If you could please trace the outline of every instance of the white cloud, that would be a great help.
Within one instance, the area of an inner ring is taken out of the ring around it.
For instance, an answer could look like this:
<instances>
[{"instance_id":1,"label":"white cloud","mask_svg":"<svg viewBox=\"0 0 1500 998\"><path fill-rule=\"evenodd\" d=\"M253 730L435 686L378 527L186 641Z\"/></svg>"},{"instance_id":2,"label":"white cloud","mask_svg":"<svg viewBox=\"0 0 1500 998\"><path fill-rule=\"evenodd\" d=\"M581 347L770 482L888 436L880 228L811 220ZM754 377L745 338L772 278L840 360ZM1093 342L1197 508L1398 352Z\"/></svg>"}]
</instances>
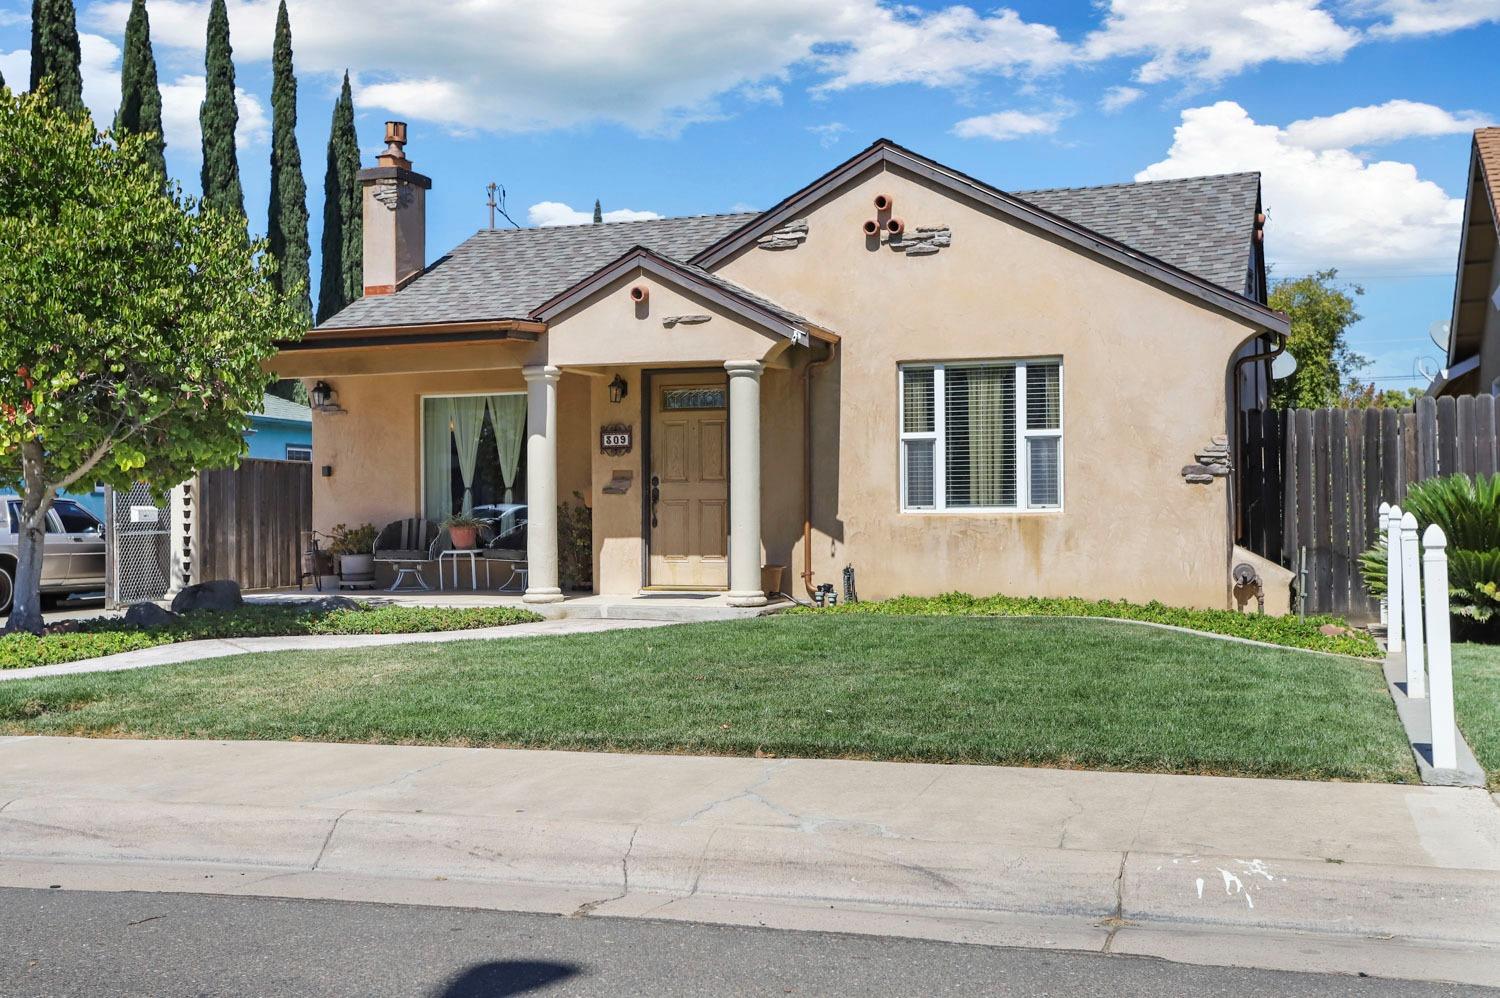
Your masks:
<instances>
[{"instance_id":1,"label":"white cloud","mask_svg":"<svg viewBox=\"0 0 1500 998\"><path fill-rule=\"evenodd\" d=\"M528 210L528 218L532 225L542 227L587 224L593 222L593 210L579 211L564 203L549 201L532 204ZM657 212L627 209L617 209L603 212L603 221L607 223L657 219L663 217Z\"/></svg>"},{"instance_id":2,"label":"white cloud","mask_svg":"<svg viewBox=\"0 0 1500 998\"><path fill-rule=\"evenodd\" d=\"M1382 104L1349 109L1334 115L1296 121L1285 127L1286 139L1293 144L1315 150L1370 146L1407 138L1466 133L1490 123L1490 119L1475 111L1450 112L1434 105L1397 99Z\"/></svg>"},{"instance_id":3,"label":"white cloud","mask_svg":"<svg viewBox=\"0 0 1500 998\"><path fill-rule=\"evenodd\" d=\"M834 75L818 89L840 90L856 86L916 83L931 86L955 86L966 82L974 74L1044 71L1065 66L1072 58L1072 50L1051 26L1026 21L1014 11L1002 8L983 16L970 7L956 5L928 13L913 7L878 6L870 2L862 14L855 30L843 38L829 38L842 44L819 60L823 69Z\"/></svg>"},{"instance_id":4,"label":"white cloud","mask_svg":"<svg viewBox=\"0 0 1500 998\"><path fill-rule=\"evenodd\" d=\"M1262 171L1263 197L1271 217L1267 232L1267 256L1287 273L1333 266L1366 274L1387 271L1438 273L1451 272L1463 205L1432 181L1421 179L1412 163L1366 160L1345 148L1313 150L1293 143L1284 128L1255 122L1237 102L1225 101L1184 111L1167 157L1137 173L1136 180L1151 180L1248 170Z\"/></svg>"},{"instance_id":5,"label":"white cloud","mask_svg":"<svg viewBox=\"0 0 1500 998\"><path fill-rule=\"evenodd\" d=\"M1144 91L1138 88L1127 86L1115 86L1107 89L1099 102L1099 108L1107 113L1114 113L1136 102L1144 95Z\"/></svg>"},{"instance_id":6,"label":"white cloud","mask_svg":"<svg viewBox=\"0 0 1500 998\"><path fill-rule=\"evenodd\" d=\"M90 33L80 33L80 67L83 80L83 97L97 125L104 128L112 125L116 109L119 105L121 80L118 62L122 53L121 48L105 37Z\"/></svg>"},{"instance_id":7,"label":"white cloud","mask_svg":"<svg viewBox=\"0 0 1500 998\"><path fill-rule=\"evenodd\" d=\"M781 88L773 84L746 84L737 91L738 95L748 103L758 103L771 104L779 106L783 103L783 96Z\"/></svg>"},{"instance_id":8,"label":"white cloud","mask_svg":"<svg viewBox=\"0 0 1500 998\"><path fill-rule=\"evenodd\" d=\"M205 95L206 81L203 76L184 75L172 82L161 85L163 104L163 129L168 146L174 153L193 161L201 160L201 143L200 108ZM236 147L240 150L265 143L269 138L270 120L266 109L257 97L237 86L235 103L240 117L236 133Z\"/></svg>"},{"instance_id":9,"label":"white cloud","mask_svg":"<svg viewBox=\"0 0 1500 998\"><path fill-rule=\"evenodd\" d=\"M832 122L824 124L806 126L806 131L816 136L819 140L820 145L824 148L829 148L836 144L849 130L848 126L841 122Z\"/></svg>"},{"instance_id":10,"label":"white cloud","mask_svg":"<svg viewBox=\"0 0 1500 998\"><path fill-rule=\"evenodd\" d=\"M1136 79L1147 84L1182 78L1217 81L1268 61L1315 62L1338 60L1360 40L1357 31L1341 25L1315 0L1109 0L1104 25L1086 38L1082 46L1085 57L1094 60L1125 56L1147 56L1147 60L1135 73Z\"/></svg>"},{"instance_id":11,"label":"white cloud","mask_svg":"<svg viewBox=\"0 0 1500 998\"><path fill-rule=\"evenodd\" d=\"M1062 112L1051 112L1035 114L1016 111L1004 111L985 115L968 118L960 121L953 126L952 133L960 138L984 138L999 141L1009 140L1027 136L1055 133L1066 114Z\"/></svg>"},{"instance_id":12,"label":"white cloud","mask_svg":"<svg viewBox=\"0 0 1500 998\"><path fill-rule=\"evenodd\" d=\"M1467 28L1490 22L1500 22L1500 0L1374 0L1362 6L1365 11L1388 19L1370 28L1371 33L1378 36L1395 37L1444 33Z\"/></svg>"},{"instance_id":13,"label":"white cloud","mask_svg":"<svg viewBox=\"0 0 1500 998\"><path fill-rule=\"evenodd\" d=\"M23 48L8 52L0 52L0 74L4 77L7 86L13 89L24 89L28 86L29 78L30 56L29 49Z\"/></svg>"}]
</instances>

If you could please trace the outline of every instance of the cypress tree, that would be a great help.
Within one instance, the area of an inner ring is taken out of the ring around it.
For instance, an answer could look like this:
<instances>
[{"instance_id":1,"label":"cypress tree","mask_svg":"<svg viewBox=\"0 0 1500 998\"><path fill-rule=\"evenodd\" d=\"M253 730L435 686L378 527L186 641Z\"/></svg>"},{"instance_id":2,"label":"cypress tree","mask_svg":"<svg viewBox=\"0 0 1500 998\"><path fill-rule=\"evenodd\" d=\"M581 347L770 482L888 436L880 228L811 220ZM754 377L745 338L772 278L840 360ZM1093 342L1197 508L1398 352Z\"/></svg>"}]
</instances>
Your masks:
<instances>
[{"instance_id":1,"label":"cypress tree","mask_svg":"<svg viewBox=\"0 0 1500 998\"><path fill-rule=\"evenodd\" d=\"M154 137L148 144L147 155L149 164L157 171L165 187L167 176L164 155L165 146L162 122L162 101L150 35L149 21L144 0L133 0L125 31L121 83L121 102L116 115L114 126L116 131L138 134L153 133Z\"/></svg>"},{"instance_id":2,"label":"cypress tree","mask_svg":"<svg viewBox=\"0 0 1500 998\"><path fill-rule=\"evenodd\" d=\"M594 224L601 224L603 220L602 208L600 200L596 199L594 207L592 220Z\"/></svg>"},{"instance_id":3,"label":"cypress tree","mask_svg":"<svg viewBox=\"0 0 1500 998\"><path fill-rule=\"evenodd\" d=\"M356 176L360 167L360 157L349 76L346 70L340 95L334 106L328 147L325 177L320 286L317 321L322 322L362 295L362 208Z\"/></svg>"},{"instance_id":4,"label":"cypress tree","mask_svg":"<svg viewBox=\"0 0 1500 998\"><path fill-rule=\"evenodd\" d=\"M271 175L268 214L268 235L269 251L279 264L275 279L278 289L284 293L300 284L303 311L311 315L311 303L308 294L309 268L308 215L306 204L306 185L295 131L297 120L297 85L293 69L291 33L285 0L281 1L278 12L273 52Z\"/></svg>"},{"instance_id":5,"label":"cypress tree","mask_svg":"<svg viewBox=\"0 0 1500 998\"><path fill-rule=\"evenodd\" d=\"M81 54L73 0L32 0L30 87L35 91L43 80L48 80L53 100L64 109L86 112L82 95Z\"/></svg>"},{"instance_id":6,"label":"cypress tree","mask_svg":"<svg viewBox=\"0 0 1500 998\"><path fill-rule=\"evenodd\" d=\"M201 174L202 199L204 206L245 216L235 145L238 114L235 99L235 76L225 0L213 0L208 19L206 54L206 92L200 111L203 159Z\"/></svg>"}]
</instances>

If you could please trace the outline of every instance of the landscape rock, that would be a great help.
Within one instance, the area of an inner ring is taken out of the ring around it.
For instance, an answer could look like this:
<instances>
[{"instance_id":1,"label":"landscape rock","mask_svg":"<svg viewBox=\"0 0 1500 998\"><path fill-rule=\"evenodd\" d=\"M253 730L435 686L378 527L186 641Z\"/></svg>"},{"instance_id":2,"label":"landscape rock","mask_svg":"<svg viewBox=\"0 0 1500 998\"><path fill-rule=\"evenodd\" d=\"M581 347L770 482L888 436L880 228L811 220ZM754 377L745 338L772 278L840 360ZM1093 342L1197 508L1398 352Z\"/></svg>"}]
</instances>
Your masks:
<instances>
[{"instance_id":1,"label":"landscape rock","mask_svg":"<svg viewBox=\"0 0 1500 998\"><path fill-rule=\"evenodd\" d=\"M358 601L346 596L333 595L311 600L301 604L299 608L309 613L327 613L339 610L355 610L360 609L361 605Z\"/></svg>"},{"instance_id":2,"label":"landscape rock","mask_svg":"<svg viewBox=\"0 0 1500 998\"><path fill-rule=\"evenodd\" d=\"M239 584L232 580L215 580L189 586L180 591L173 599L170 609L175 613L185 613L202 610L207 610L223 612L236 609L244 604Z\"/></svg>"},{"instance_id":3,"label":"landscape rock","mask_svg":"<svg viewBox=\"0 0 1500 998\"><path fill-rule=\"evenodd\" d=\"M156 629L167 625L177 618L177 614L163 608L155 603L146 602L130 605L123 617L126 626L142 629Z\"/></svg>"},{"instance_id":4,"label":"landscape rock","mask_svg":"<svg viewBox=\"0 0 1500 998\"><path fill-rule=\"evenodd\" d=\"M1353 632L1348 628L1331 624L1326 624L1319 627L1319 632L1325 636L1332 637L1347 635Z\"/></svg>"}]
</instances>

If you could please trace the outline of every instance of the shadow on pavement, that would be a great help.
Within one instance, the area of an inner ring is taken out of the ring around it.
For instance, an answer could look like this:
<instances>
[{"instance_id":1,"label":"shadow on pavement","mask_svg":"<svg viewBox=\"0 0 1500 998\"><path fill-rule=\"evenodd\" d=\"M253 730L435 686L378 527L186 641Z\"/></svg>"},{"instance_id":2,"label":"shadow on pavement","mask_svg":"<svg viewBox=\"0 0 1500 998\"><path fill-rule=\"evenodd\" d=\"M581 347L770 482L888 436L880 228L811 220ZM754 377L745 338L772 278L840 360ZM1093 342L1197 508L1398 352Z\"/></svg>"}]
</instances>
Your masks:
<instances>
[{"instance_id":1,"label":"shadow on pavement","mask_svg":"<svg viewBox=\"0 0 1500 998\"><path fill-rule=\"evenodd\" d=\"M507 996L524 994L544 988L578 974L580 969L573 965L548 961L503 960L474 965L456 977L441 991L436 993L439 998L503 998Z\"/></svg>"}]
</instances>

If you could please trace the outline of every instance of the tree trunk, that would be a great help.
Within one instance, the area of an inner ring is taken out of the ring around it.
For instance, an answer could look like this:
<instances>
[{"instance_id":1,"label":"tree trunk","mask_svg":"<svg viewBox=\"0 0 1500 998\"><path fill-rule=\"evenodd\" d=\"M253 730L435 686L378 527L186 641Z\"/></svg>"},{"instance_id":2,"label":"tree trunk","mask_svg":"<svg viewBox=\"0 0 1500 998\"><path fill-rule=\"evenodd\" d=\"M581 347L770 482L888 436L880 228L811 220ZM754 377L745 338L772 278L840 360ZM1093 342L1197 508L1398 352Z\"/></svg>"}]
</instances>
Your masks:
<instances>
[{"instance_id":1,"label":"tree trunk","mask_svg":"<svg viewBox=\"0 0 1500 998\"><path fill-rule=\"evenodd\" d=\"M29 441L22 444L22 463L26 486L18 529L18 560L11 614L3 632L23 631L40 635L43 629L40 587L42 571L47 513L51 507L53 495L51 487L43 481L44 453L39 442Z\"/></svg>"}]
</instances>

